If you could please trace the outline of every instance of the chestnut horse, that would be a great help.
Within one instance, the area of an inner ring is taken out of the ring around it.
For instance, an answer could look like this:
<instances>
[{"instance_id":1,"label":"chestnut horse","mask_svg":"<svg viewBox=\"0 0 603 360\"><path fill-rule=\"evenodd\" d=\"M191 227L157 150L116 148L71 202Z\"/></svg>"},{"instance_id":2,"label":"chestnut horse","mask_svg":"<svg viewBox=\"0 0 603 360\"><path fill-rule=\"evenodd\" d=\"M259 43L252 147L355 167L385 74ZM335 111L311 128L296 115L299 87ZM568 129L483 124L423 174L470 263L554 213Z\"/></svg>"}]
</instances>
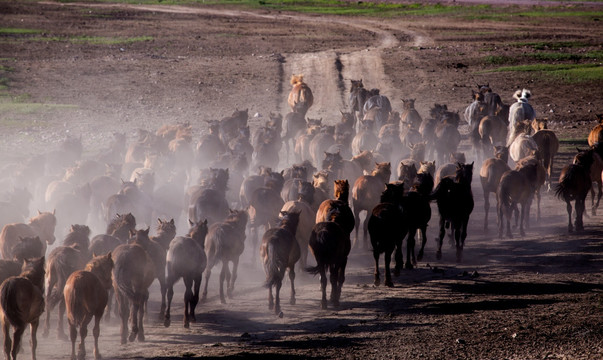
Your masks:
<instances>
[{"instance_id":1,"label":"chestnut horse","mask_svg":"<svg viewBox=\"0 0 603 360\"><path fill-rule=\"evenodd\" d=\"M98 340L100 333L100 321L104 313L108 300L108 291L112 285L112 277L111 273L114 265L110 252L108 254L95 257L87 264L84 270L79 270L71 274L68 278L63 291L63 295L65 300L67 317L70 330L70 337L72 345L71 359L76 359L75 350L75 344L77 336L77 329L79 326L80 332L80 341L77 359L84 359L86 354L85 345L85 339L87 335L87 326L94 316L93 337L94 335L94 359L100 359L101 357L98 347Z\"/></svg>"},{"instance_id":2,"label":"chestnut horse","mask_svg":"<svg viewBox=\"0 0 603 360\"><path fill-rule=\"evenodd\" d=\"M536 131L532 137L538 146L539 151L539 155L542 159L544 168L546 169L546 179L548 190L551 190L551 179L553 168L554 158L559 149L559 141L555 133L547 128L547 119L535 119L532 123L532 128ZM599 185L599 200L601 197L601 185ZM596 207L593 213L595 216ZM593 191L593 201L594 199L594 189Z\"/></svg>"},{"instance_id":3,"label":"chestnut horse","mask_svg":"<svg viewBox=\"0 0 603 360\"><path fill-rule=\"evenodd\" d=\"M280 297L280 291L285 272L288 268L291 287L290 305L295 305L295 289L294 285L295 273L294 267L300 256L300 248L295 236L299 221L300 212L281 212L282 217L277 227L269 229L264 233L260 250L260 255L263 261L264 268L266 275L266 281L265 286L269 289L268 293L269 307L270 310L274 309L275 314L281 316ZM273 297L272 288L275 287L275 297Z\"/></svg>"},{"instance_id":4,"label":"chestnut horse","mask_svg":"<svg viewBox=\"0 0 603 360\"><path fill-rule=\"evenodd\" d=\"M293 112L300 113L304 118L309 108L313 105L313 95L311 90L308 86L303 80L303 73L298 75L292 75L290 82L292 86L291 90L288 97L288 103L291 108Z\"/></svg>"},{"instance_id":5,"label":"chestnut horse","mask_svg":"<svg viewBox=\"0 0 603 360\"><path fill-rule=\"evenodd\" d=\"M36 336L39 323L39 319L44 310L44 270L45 258L41 257L33 260L26 260L19 276L11 277L4 281L0 287L0 296L1 318L3 329L5 358L15 360L21 344L21 339L27 325L30 323L32 360L36 359L37 338ZM11 343L10 335L10 327L14 328L13 339Z\"/></svg>"},{"instance_id":6,"label":"chestnut horse","mask_svg":"<svg viewBox=\"0 0 603 360\"><path fill-rule=\"evenodd\" d=\"M512 210L519 204L521 205L521 211L519 228L521 236L525 236L524 226L529 209L535 190L535 185L537 181L537 166L533 164L504 172L501 178L497 190L499 237L502 238L504 226L504 218L506 215L506 236L512 238L510 223Z\"/></svg>"},{"instance_id":7,"label":"chestnut horse","mask_svg":"<svg viewBox=\"0 0 603 360\"><path fill-rule=\"evenodd\" d=\"M364 175L356 179L352 191L352 200L355 223L355 246L359 246L359 237L358 233L360 225L360 212L366 211L367 215L363 224L363 232L364 248L368 249L368 241L367 237L368 227L368 219L372 210L379 202L380 196L389 180L391 175L391 163L377 163L371 175Z\"/></svg>"},{"instance_id":8,"label":"chestnut horse","mask_svg":"<svg viewBox=\"0 0 603 360\"><path fill-rule=\"evenodd\" d=\"M495 157L487 159L484 161L480 170L480 179L483 191L485 216L484 219L484 232L488 232L488 217L490 205L489 198L490 193L495 193L495 195L502 176L505 172L510 170L510 168L507 164L508 156L508 148L503 146L495 146Z\"/></svg>"}]
</instances>

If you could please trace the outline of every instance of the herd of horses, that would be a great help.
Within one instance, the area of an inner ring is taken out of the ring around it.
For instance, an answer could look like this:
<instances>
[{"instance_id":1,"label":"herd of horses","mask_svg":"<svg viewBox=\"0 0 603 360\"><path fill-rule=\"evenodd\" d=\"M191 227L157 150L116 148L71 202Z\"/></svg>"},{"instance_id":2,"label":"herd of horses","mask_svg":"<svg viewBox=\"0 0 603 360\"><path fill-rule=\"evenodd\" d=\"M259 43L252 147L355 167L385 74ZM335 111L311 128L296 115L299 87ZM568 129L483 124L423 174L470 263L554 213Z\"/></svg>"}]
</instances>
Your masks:
<instances>
[{"instance_id":1,"label":"herd of horses","mask_svg":"<svg viewBox=\"0 0 603 360\"><path fill-rule=\"evenodd\" d=\"M351 80L348 112L341 112L341 119L334 123L306 117L315 97L301 75L293 75L288 101L291 111L284 116L273 114L252 132L247 110L238 110L223 119L208 121L206 132L195 143L191 123L166 124L155 131L139 130L138 138L128 144L125 134L117 133L107 146L84 158L81 138L68 137L56 150L4 167L2 185L13 189L0 204L0 283L0 306L6 356L15 360L26 325L30 325L32 356L35 360L37 330L42 314L46 312L43 336L49 333L51 312L58 306L57 336L72 340L71 358L84 359L87 327L94 317L94 357L99 359L100 318L111 318L113 305L121 323L121 343L145 339L144 324L150 286L157 278L161 294L160 320L169 328L175 283L181 278L185 284L183 327L196 321L195 311L199 301L206 301L212 269L220 263L219 294L222 303L233 297L240 259L246 249L265 269L269 309L281 317L280 290L287 272L291 287L290 304L295 304L295 282L296 270L320 275L321 307L339 306L348 257L352 249L371 250L375 263L374 284L381 284L379 260L383 253L386 286L393 286L390 264L394 256L394 276L403 268L412 269L423 259L433 202L438 206L439 222L436 257L441 260L443 240L448 229L460 263L474 204L472 186L474 163L478 164L485 205L484 231L488 231L489 193L496 194L498 235L512 237L511 219L513 214L521 236L529 225L530 204L536 197L540 216L540 193L552 189L553 161L560 145L556 135L530 106L531 91L519 90L513 95L517 101L509 106L487 85L478 85L463 116L442 104L434 104L425 119L415 110L415 99L404 99L402 113L394 111L388 98L377 89L365 89L362 80ZM601 197L603 121L588 135L589 149L579 151L572 163L563 168L554 194L566 202L569 219L568 231L582 231L586 195L592 190L594 215ZM459 146L465 136L471 141L473 161L469 164ZM26 221L30 208L51 208ZM190 226L186 235L178 236L175 229ZM63 317L67 317L69 337L64 332ZM468 134L461 134L460 125L468 124ZM597 202L591 182L598 182ZM329 278L331 286L330 298L325 294ZM64 242L55 245L55 231ZM75 347L79 328L80 341L77 355ZM415 256L415 241L420 240L420 248ZM577 215L573 224L571 200ZM308 259L308 251L314 256L315 266ZM156 229L151 230L153 219L157 219ZM406 240L406 261L402 254Z\"/></svg>"}]
</instances>

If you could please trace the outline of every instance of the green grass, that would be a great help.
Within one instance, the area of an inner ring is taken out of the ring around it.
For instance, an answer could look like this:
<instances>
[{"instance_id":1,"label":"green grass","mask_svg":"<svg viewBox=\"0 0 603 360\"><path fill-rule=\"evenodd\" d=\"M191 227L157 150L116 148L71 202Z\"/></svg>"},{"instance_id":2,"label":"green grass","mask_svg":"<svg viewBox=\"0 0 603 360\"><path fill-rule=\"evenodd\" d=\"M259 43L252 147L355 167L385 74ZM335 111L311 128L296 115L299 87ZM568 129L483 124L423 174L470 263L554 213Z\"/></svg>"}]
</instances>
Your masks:
<instances>
[{"instance_id":1,"label":"green grass","mask_svg":"<svg viewBox=\"0 0 603 360\"><path fill-rule=\"evenodd\" d=\"M603 66L599 64L531 64L527 65L507 66L488 71L484 71L484 73L491 72L538 72L544 76L557 78L560 80L570 83L577 83L603 80Z\"/></svg>"},{"instance_id":2,"label":"green grass","mask_svg":"<svg viewBox=\"0 0 603 360\"><path fill-rule=\"evenodd\" d=\"M530 47L536 50L559 50L565 48L572 48L585 47L592 46L592 44L580 41L561 41L555 42L541 41L536 42L519 42L508 44L515 47Z\"/></svg>"},{"instance_id":3,"label":"green grass","mask_svg":"<svg viewBox=\"0 0 603 360\"><path fill-rule=\"evenodd\" d=\"M497 65L506 64L511 64L517 62L516 58L507 56L500 55L489 55L491 56L486 56L483 61L487 64L493 64Z\"/></svg>"},{"instance_id":4,"label":"green grass","mask_svg":"<svg viewBox=\"0 0 603 360\"><path fill-rule=\"evenodd\" d=\"M30 29L10 28L0 28L0 35L22 35L33 34L37 34L43 32L40 30L34 29Z\"/></svg>"}]
</instances>

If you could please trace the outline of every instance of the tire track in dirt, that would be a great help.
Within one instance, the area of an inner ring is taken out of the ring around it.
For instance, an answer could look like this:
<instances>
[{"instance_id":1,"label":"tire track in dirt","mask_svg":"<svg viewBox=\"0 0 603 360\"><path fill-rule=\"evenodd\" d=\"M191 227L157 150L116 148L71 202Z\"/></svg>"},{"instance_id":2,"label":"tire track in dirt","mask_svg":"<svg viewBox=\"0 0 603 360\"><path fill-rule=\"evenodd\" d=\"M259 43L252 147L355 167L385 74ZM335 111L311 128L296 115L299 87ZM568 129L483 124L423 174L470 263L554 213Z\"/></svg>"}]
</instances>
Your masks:
<instances>
[{"instance_id":1,"label":"tire track in dirt","mask_svg":"<svg viewBox=\"0 0 603 360\"><path fill-rule=\"evenodd\" d=\"M292 74L305 74L305 80L313 90L315 102L307 115L323 119L339 119L339 111L348 109L348 92L350 79L362 79L367 88L378 88L395 104L401 98L401 94L387 77L382 60L383 52L391 48L403 46L404 57L414 60L415 56L410 48L432 45L432 40L425 35L411 29L402 22L388 22L369 20L361 20L351 23L346 19L330 16L310 16L299 14L283 14L263 13L235 10L199 8L171 5L100 4L84 3L65 3L60 6L74 6L124 9L153 12L241 17L249 17L270 19L285 18L292 22L340 24L343 31L368 31L376 34L375 45L354 51L334 49L309 53L282 53L278 60L282 62L278 70L281 84L278 89L280 101L277 100L276 109L282 112L288 112L287 96L290 88L289 80ZM427 78L424 71L417 67L415 75L417 87L425 86L426 81L420 81ZM410 37L410 41L402 43L395 37L395 32L401 32ZM47 1L40 4L52 4Z\"/></svg>"}]
</instances>

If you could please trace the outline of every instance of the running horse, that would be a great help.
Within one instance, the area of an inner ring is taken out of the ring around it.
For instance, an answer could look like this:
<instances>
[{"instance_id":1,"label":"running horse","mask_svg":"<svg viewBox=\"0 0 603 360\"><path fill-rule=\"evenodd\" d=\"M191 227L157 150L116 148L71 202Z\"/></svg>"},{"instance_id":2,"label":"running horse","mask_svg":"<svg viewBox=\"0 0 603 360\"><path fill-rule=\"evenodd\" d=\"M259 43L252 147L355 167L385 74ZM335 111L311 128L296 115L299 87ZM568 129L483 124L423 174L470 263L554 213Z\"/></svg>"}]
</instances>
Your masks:
<instances>
[{"instance_id":1,"label":"running horse","mask_svg":"<svg viewBox=\"0 0 603 360\"><path fill-rule=\"evenodd\" d=\"M313 95L311 90L308 86L303 80L303 73L298 75L292 75L290 82L292 86L291 90L288 97L288 103L291 108L293 112L298 113L305 117L306 113L313 103Z\"/></svg>"}]
</instances>

